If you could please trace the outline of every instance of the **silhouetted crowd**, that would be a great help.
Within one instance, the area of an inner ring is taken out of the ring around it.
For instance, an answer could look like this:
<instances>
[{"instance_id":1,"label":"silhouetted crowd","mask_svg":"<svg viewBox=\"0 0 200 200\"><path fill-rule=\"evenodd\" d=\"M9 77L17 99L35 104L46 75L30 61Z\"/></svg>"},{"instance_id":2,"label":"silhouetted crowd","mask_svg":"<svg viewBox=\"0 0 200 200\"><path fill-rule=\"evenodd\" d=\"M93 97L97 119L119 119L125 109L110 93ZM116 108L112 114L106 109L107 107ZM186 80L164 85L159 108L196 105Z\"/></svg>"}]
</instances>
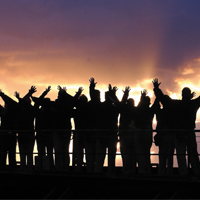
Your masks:
<instances>
[{"instance_id":1,"label":"silhouetted crowd","mask_svg":"<svg viewBox=\"0 0 200 200\"><path fill-rule=\"evenodd\" d=\"M100 95L100 91L96 89L96 81L91 77L89 87L90 101L82 92L84 88L80 87L74 96L68 94L66 88L58 87L58 98L53 102L47 95L51 89L50 85L39 97L32 96L36 91L35 85L31 87L26 95L21 99L19 92L15 92L16 101L0 91L0 95L6 105L0 107L1 124L0 141L0 166L1 170L5 170L7 155L9 160L9 166L14 169L16 168L16 144L18 143L20 158L20 168L23 169L33 170L33 149L36 141L38 153L37 160L40 170L44 169L44 158L48 157L49 170L68 171L70 162L69 147L72 130L71 119L74 118L75 128L73 131L73 154L76 165L76 171L82 171L84 153L86 160L86 168L88 173L102 173L106 154L108 155L108 173L115 173L115 163L117 146L117 142L120 142L120 148L123 165L122 172L125 174L151 174L151 168L150 151L153 141L159 149L159 164L158 173L162 175L169 175L173 174L173 159L174 153L176 150L179 172L182 175L187 175L187 168L189 163L191 165L194 175L200 176L200 168L195 131L196 114L200 104L200 97L194 99L195 93L185 86L182 91L182 100L176 100L172 99L167 95L163 94L157 78L153 80L153 90L156 98L152 106L146 90L142 90L139 104L136 106L133 98L129 98L130 87L125 88L123 96L120 101L116 95L117 87L113 87L109 84L108 91L105 92L105 101L101 102ZM157 125L156 129L157 133L153 136L152 124L154 116L156 114ZM188 160L186 160L186 151L188 155Z\"/></svg>"}]
</instances>

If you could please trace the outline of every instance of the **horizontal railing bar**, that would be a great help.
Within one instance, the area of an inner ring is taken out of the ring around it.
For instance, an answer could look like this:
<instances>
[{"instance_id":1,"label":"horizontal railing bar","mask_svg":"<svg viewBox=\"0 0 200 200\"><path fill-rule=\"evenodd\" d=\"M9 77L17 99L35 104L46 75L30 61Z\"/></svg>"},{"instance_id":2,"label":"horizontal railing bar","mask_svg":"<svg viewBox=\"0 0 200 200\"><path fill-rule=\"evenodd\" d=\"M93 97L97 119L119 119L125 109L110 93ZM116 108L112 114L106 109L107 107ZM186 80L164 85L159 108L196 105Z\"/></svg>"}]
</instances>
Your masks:
<instances>
[{"instance_id":1,"label":"horizontal railing bar","mask_svg":"<svg viewBox=\"0 0 200 200\"><path fill-rule=\"evenodd\" d=\"M49 130L51 129L46 130L42 129L43 130L36 130L38 129L32 130L13 130L7 129L9 130L0 130L0 134L2 132L11 132L9 133L17 132L15 133L22 132L67 132L65 131L74 132L89 132L102 131L107 132L114 131L118 132L122 131L131 132L135 131L142 132L150 131L155 132L166 132L164 131L173 132L191 132L189 131L196 132L200 132L200 129L194 129L196 130L190 129L156 129L138 129L78 129L80 130L70 129L54 130Z\"/></svg>"}]
</instances>

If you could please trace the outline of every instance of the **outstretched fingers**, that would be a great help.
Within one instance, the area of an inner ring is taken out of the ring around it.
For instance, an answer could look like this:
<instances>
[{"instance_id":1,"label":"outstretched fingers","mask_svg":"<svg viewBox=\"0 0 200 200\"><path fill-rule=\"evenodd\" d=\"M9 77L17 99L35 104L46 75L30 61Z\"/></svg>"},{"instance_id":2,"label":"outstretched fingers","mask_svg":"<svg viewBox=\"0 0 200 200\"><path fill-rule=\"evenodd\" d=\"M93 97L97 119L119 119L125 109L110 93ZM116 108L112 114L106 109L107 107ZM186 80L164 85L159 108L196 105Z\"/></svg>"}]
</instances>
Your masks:
<instances>
[{"instance_id":1,"label":"outstretched fingers","mask_svg":"<svg viewBox=\"0 0 200 200\"><path fill-rule=\"evenodd\" d=\"M20 96L18 92L16 91L15 90L14 95L18 100L20 97Z\"/></svg>"},{"instance_id":2,"label":"outstretched fingers","mask_svg":"<svg viewBox=\"0 0 200 200\"><path fill-rule=\"evenodd\" d=\"M154 78L156 79L153 79L152 84L153 82L154 88L158 88L161 83L162 82L158 83L158 78Z\"/></svg>"},{"instance_id":3,"label":"outstretched fingers","mask_svg":"<svg viewBox=\"0 0 200 200\"><path fill-rule=\"evenodd\" d=\"M141 96L144 96L142 97L147 96L148 93L146 89L145 88L142 92L141 90Z\"/></svg>"},{"instance_id":4,"label":"outstretched fingers","mask_svg":"<svg viewBox=\"0 0 200 200\"><path fill-rule=\"evenodd\" d=\"M51 86L48 86L47 90L46 88L46 92L49 92L51 90Z\"/></svg>"}]
</instances>

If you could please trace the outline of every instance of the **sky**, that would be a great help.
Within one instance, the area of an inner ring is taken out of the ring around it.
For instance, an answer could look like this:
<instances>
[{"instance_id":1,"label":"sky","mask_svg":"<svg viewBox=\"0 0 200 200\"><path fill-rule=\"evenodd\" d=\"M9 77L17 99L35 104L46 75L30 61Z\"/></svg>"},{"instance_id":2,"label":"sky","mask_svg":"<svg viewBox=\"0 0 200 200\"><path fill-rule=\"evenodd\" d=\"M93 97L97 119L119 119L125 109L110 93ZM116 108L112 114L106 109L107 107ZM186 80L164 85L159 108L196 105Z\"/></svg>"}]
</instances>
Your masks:
<instances>
[{"instance_id":1,"label":"sky","mask_svg":"<svg viewBox=\"0 0 200 200\"><path fill-rule=\"evenodd\" d=\"M153 90L152 79L157 78L161 83L161 90L173 98L181 98L181 91L183 87L187 86L199 96L200 92L200 0L194 0L115 0L20 0L16 1L8 0L0 0L0 89L15 100L14 92L18 91L21 96L25 95L31 86L35 85L37 89L35 96L39 96L48 85L52 86L52 91L47 95L53 100L57 98L57 85L66 86L69 94L74 95L80 85L84 88L83 93L89 97L89 78L94 77L97 83L96 87L102 91L102 100L109 84L119 87L117 95L121 98L125 86L131 86L130 97L134 98L137 105L142 90L147 88L149 96L153 98Z\"/></svg>"},{"instance_id":2,"label":"sky","mask_svg":"<svg viewBox=\"0 0 200 200\"><path fill-rule=\"evenodd\" d=\"M152 79L157 78L162 82L161 87L164 93L168 94L175 98L181 98L181 89L187 85L200 96L200 83L199 79L200 73L200 2L195 0L191 1L185 0L107 0L42 0L20 0L16 1L6 0L0 0L0 76L0 88L7 94L13 96L14 91L20 92L21 96L25 95L31 85L35 85L38 91L35 96L39 95L49 84L53 88L49 96L54 100L57 96L57 85L66 86L70 94L74 95L79 86L85 87L83 93L88 95L89 79L94 76L97 85L97 89L106 90L109 83L118 87L118 91L120 98L126 85L132 88L130 95L136 98L138 103L141 90L147 89L152 97Z\"/></svg>"}]
</instances>

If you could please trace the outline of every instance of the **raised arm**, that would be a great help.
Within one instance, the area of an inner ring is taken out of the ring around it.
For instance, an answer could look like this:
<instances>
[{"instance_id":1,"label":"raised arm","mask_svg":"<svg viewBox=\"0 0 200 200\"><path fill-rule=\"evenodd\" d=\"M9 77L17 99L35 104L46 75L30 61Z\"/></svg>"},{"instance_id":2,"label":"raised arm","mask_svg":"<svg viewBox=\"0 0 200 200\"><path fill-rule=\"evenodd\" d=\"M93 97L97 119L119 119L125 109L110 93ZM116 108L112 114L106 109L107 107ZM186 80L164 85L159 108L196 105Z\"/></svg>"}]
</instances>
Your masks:
<instances>
[{"instance_id":1,"label":"raised arm","mask_svg":"<svg viewBox=\"0 0 200 200\"><path fill-rule=\"evenodd\" d=\"M45 90L40 96L39 98L42 99L50 92L51 88L51 86L48 86Z\"/></svg>"},{"instance_id":2,"label":"raised arm","mask_svg":"<svg viewBox=\"0 0 200 200\"><path fill-rule=\"evenodd\" d=\"M154 88L158 89L160 84L162 84L160 83L162 82L158 83L158 78L154 78L156 79L153 79L152 83L153 83Z\"/></svg>"},{"instance_id":3,"label":"raised arm","mask_svg":"<svg viewBox=\"0 0 200 200\"><path fill-rule=\"evenodd\" d=\"M31 86L31 87L28 92L23 98L30 97L31 97L33 93L37 92L37 90L35 86Z\"/></svg>"},{"instance_id":4,"label":"raised arm","mask_svg":"<svg viewBox=\"0 0 200 200\"><path fill-rule=\"evenodd\" d=\"M126 86L124 92L123 90L124 93L121 101L122 103L126 103L127 100L129 95L130 90L131 90L129 86Z\"/></svg>"},{"instance_id":5,"label":"raised arm","mask_svg":"<svg viewBox=\"0 0 200 200\"><path fill-rule=\"evenodd\" d=\"M79 88L74 97L76 99L78 99L80 96L83 90L84 90L83 87L79 87Z\"/></svg>"},{"instance_id":6,"label":"raised arm","mask_svg":"<svg viewBox=\"0 0 200 200\"><path fill-rule=\"evenodd\" d=\"M200 107L200 96L196 97L198 98L193 99L196 95L195 91L194 93L193 91L191 94L191 99L194 103L195 102L196 105Z\"/></svg>"},{"instance_id":7,"label":"raised arm","mask_svg":"<svg viewBox=\"0 0 200 200\"><path fill-rule=\"evenodd\" d=\"M146 98L148 93L146 89L145 89L142 91L141 92L140 102L138 103L138 107L142 105L143 105L143 103L145 99L145 96Z\"/></svg>"},{"instance_id":8,"label":"raised arm","mask_svg":"<svg viewBox=\"0 0 200 200\"><path fill-rule=\"evenodd\" d=\"M31 94L31 97L35 104L34 105L34 109L37 110L38 110L41 103L42 99L44 99L44 97L48 94L51 89L51 86L48 86L44 91L39 97L40 98L36 97L33 97Z\"/></svg>"},{"instance_id":9,"label":"raised arm","mask_svg":"<svg viewBox=\"0 0 200 200\"><path fill-rule=\"evenodd\" d=\"M154 93L157 99L161 102L163 106L168 104L170 103L172 99L168 96L163 94L162 90L159 88L159 87L161 83L161 82L159 83L157 78L156 78L152 81L154 88Z\"/></svg>"},{"instance_id":10,"label":"raised arm","mask_svg":"<svg viewBox=\"0 0 200 200\"><path fill-rule=\"evenodd\" d=\"M141 98L142 98L146 97L148 93L146 89L145 88L142 92L141 90Z\"/></svg>"},{"instance_id":11,"label":"raised arm","mask_svg":"<svg viewBox=\"0 0 200 200\"><path fill-rule=\"evenodd\" d=\"M60 98L60 97L64 99L62 100L66 99L68 100L71 99L72 101L73 97L72 95L71 97L71 95L67 93L67 88L65 87L62 88L59 84L57 88L59 91L59 96L58 94L59 98Z\"/></svg>"},{"instance_id":12,"label":"raised arm","mask_svg":"<svg viewBox=\"0 0 200 200\"><path fill-rule=\"evenodd\" d=\"M108 93L108 97L112 102L116 104L117 102L118 104L119 100L116 95L116 93L118 89L116 86L112 87L110 83L108 86L108 91L109 89Z\"/></svg>"},{"instance_id":13,"label":"raised arm","mask_svg":"<svg viewBox=\"0 0 200 200\"><path fill-rule=\"evenodd\" d=\"M14 95L20 102L21 97L20 99L20 94L16 91L15 91Z\"/></svg>"},{"instance_id":14,"label":"raised arm","mask_svg":"<svg viewBox=\"0 0 200 200\"><path fill-rule=\"evenodd\" d=\"M113 97L117 103L118 101L119 103L119 100L116 94L116 93L118 89L115 85L112 90Z\"/></svg>"},{"instance_id":15,"label":"raised arm","mask_svg":"<svg viewBox=\"0 0 200 200\"><path fill-rule=\"evenodd\" d=\"M12 105L17 105L17 102L13 100L13 99L6 95L0 90L0 95L3 100L5 103L5 104Z\"/></svg>"},{"instance_id":16,"label":"raised arm","mask_svg":"<svg viewBox=\"0 0 200 200\"><path fill-rule=\"evenodd\" d=\"M95 84L95 81L93 77L89 79L90 82L89 91L90 96L91 100L94 94L94 92L97 82Z\"/></svg>"},{"instance_id":17,"label":"raised arm","mask_svg":"<svg viewBox=\"0 0 200 200\"><path fill-rule=\"evenodd\" d=\"M155 80L154 78L152 82L154 87L154 89L153 87L154 93L157 99L158 98L160 101L162 99L164 95L160 88L159 87L161 83L162 82L158 83L158 79L156 77Z\"/></svg>"}]
</instances>

